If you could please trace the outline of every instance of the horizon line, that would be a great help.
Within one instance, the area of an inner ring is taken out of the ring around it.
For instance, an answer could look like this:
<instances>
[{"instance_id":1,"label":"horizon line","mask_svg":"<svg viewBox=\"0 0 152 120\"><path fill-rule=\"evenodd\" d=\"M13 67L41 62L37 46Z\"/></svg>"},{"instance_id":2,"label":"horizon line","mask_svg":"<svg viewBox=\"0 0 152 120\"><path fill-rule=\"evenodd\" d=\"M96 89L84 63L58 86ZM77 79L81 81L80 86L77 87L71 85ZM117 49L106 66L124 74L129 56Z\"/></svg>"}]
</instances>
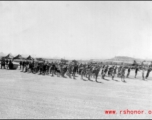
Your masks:
<instances>
[{"instance_id":1,"label":"horizon line","mask_svg":"<svg viewBox=\"0 0 152 120\"><path fill-rule=\"evenodd\" d=\"M22 57L26 56L26 57L30 56L34 58L38 58L53 59L60 59L75 60L102 60L115 58L115 57L127 57L135 59L150 60L152 60L152 58L144 58L146 59L142 58L139 58L130 56L126 56L122 55L122 56L121 55L117 55L117 56L116 55L111 58L106 57L100 58L79 58L69 57L65 57L53 56L55 57L47 56L43 57L45 56L39 56L35 54L19 54L21 53L15 54L9 53L7 54L3 52L0 52L1 53L5 56L10 54L15 57L15 56L20 55L24 56Z\"/></svg>"}]
</instances>

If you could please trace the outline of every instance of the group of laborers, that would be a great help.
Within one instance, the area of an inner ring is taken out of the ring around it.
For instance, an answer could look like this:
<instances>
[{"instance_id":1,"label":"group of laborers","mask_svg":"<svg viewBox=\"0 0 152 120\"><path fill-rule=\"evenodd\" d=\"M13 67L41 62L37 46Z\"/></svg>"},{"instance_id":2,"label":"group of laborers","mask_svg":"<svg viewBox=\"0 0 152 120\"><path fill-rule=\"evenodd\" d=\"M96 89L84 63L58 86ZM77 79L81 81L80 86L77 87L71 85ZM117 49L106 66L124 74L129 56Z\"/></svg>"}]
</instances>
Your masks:
<instances>
[{"instance_id":1,"label":"group of laborers","mask_svg":"<svg viewBox=\"0 0 152 120\"><path fill-rule=\"evenodd\" d=\"M90 63L86 64L82 64L77 62L66 63L60 62L54 62L50 63L45 61L39 62L32 60L34 61L30 61L26 60L28 61L21 61L20 64L20 68L22 71L23 72L30 72L35 74L38 73L44 75L50 75L50 73L53 77L55 75L65 77L65 75L75 79L77 74L81 76L81 79L87 78L89 80L92 78L94 78L97 83L98 75L99 77L99 72L101 72L101 78L104 79L105 79L106 76L112 78L113 81L115 77L118 77L122 79L120 80L125 82L125 78L128 78L132 69L133 70L135 71L135 79L139 71L142 71L142 79L144 80L148 78L150 73L152 69L152 64L147 67L142 63L141 65L135 64L137 65L125 66L124 65L124 64L117 66L118 65L113 65L95 64ZM13 65L12 60L8 60L2 59L1 64L1 70L2 68L7 69L12 69L13 67ZM124 73L128 72L127 73L127 74ZM146 72L146 76L145 74Z\"/></svg>"},{"instance_id":2,"label":"group of laborers","mask_svg":"<svg viewBox=\"0 0 152 120\"><path fill-rule=\"evenodd\" d=\"M5 59L7 60L3 59L1 61L1 69L13 69L13 65L12 60L9 60Z\"/></svg>"},{"instance_id":3,"label":"group of laborers","mask_svg":"<svg viewBox=\"0 0 152 120\"><path fill-rule=\"evenodd\" d=\"M55 62L50 63L45 61L38 63L40 62L30 61L22 61L24 62L20 62L20 69L25 72L38 73L40 74L47 75L51 74L53 76L55 75L65 77L65 75L69 76L71 78L72 76L75 80L76 74L77 74L81 76L81 79L86 78L87 78L89 81L91 77L95 78L96 83L99 75L99 72L101 72L101 77L103 80L107 76L112 78L113 81L115 77L117 77L121 78L121 81L125 82L125 78L128 78L130 74L131 70L135 70L135 78L136 78L138 71L141 70L142 72L142 76L143 80L147 79L152 69L152 64L147 67L149 68L147 68L143 65L128 66L124 66L124 64L123 64L119 66L115 65L109 66L111 65L97 64L90 64L92 63L86 64L80 64L72 62L68 64L60 62L60 63ZM145 73L147 71L146 75L145 77ZM127 74L124 73L127 71Z\"/></svg>"},{"instance_id":4,"label":"group of laborers","mask_svg":"<svg viewBox=\"0 0 152 120\"><path fill-rule=\"evenodd\" d=\"M75 80L75 73L76 75L78 65L74 63L67 64L65 63L60 63L54 62L50 63L45 61L41 62L29 61L24 61L22 62L21 60L20 65L20 70L21 68L23 72L30 72L35 74L36 73L43 74L41 75L46 75L51 74L53 76L55 75L65 77L65 74L69 76L71 78L72 75Z\"/></svg>"},{"instance_id":5,"label":"group of laborers","mask_svg":"<svg viewBox=\"0 0 152 120\"><path fill-rule=\"evenodd\" d=\"M125 81L125 78L128 78L130 74L131 70L135 70L135 79L138 73L138 71L142 71L142 79L144 80L148 78L150 73L152 69L152 64L146 67L143 63L140 65L137 64L132 66L131 64L131 66L127 66L121 65L118 67L117 66L105 67L105 69L102 69L106 72L105 73L109 74L107 75L112 77L113 80L116 74L117 74L117 77L120 77L122 81ZM127 72L127 74L124 73ZM147 74L146 72L147 70ZM104 73L103 75L105 75Z\"/></svg>"},{"instance_id":6,"label":"group of laborers","mask_svg":"<svg viewBox=\"0 0 152 120\"><path fill-rule=\"evenodd\" d=\"M120 77L122 81L125 81L125 73L126 67L122 66L119 67L115 65L114 66L104 65L100 64L102 65L95 64L97 65L82 65L82 63L79 67L79 74L81 74L81 76L82 80L84 75L89 81L90 79L90 77L94 77L96 82L97 82L97 78L98 78L100 71L101 73L101 78L104 79L105 79L106 76L111 77L112 77L112 81L117 74L117 77Z\"/></svg>"}]
</instances>

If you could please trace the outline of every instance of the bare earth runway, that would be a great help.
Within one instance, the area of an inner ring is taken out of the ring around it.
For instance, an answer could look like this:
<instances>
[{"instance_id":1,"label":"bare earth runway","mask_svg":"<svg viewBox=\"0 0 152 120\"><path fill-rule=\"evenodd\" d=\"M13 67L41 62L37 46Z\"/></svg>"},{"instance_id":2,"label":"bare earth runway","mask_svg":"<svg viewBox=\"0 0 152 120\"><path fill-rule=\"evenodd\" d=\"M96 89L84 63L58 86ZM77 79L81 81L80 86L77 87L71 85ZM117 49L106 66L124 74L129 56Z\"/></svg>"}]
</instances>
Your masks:
<instances>
[{"instance_id":1,"label":"bare earth runway","mask_svg":"<svg viewBox=\"0 0 152 120\"><path fill-rule=\"evenodd\" d=\"M134 73L132 70L131 77L132 78L126 79L126 83L120 81L120 78L115 78L115 81L108 77L107 80L103 80L99 77L98 79L99 83L93 82L95 81L82 80L78 76L76 80L67 78L56 77L46 76L34 74L20 72L19 70L0 70L0 118L61 118L152 118L152 114L148 114L148 110L152 110L152 94L151 96L152 88L152 72L149 79L145 81L141 79L141 73L138 72L137 79L133 79ZM144 114L120 114L119 110L127 110L125 109L134 110L144 110ZM105 110L116 110L117 114L112 115L105 114Z\"/></svg>"}]
</instances>

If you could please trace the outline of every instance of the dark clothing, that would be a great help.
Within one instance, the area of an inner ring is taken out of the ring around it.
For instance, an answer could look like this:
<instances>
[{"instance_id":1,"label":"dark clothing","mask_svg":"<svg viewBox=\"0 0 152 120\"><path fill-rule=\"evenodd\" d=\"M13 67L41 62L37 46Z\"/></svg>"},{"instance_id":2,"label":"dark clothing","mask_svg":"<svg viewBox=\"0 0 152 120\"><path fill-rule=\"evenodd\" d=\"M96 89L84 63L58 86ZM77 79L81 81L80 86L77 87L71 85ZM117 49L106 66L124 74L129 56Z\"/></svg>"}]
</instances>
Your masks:
<instances>
[{"instance_id":1,"label":"dark clothing","mask_svg":"<svg viewBox=\"0 0 152 120\"><path fill-rule=\"evenodd\" d=\"M127 79L129 77L131 69L129 68L128 68Z\"/></svg>"},{"instance_id":2,"label":"dark clothing","mask_svg":"<svg viewBox=\"0 0 152 120\"><path fill-rule=\"evenodd\" d=\"M137 74L139 70L139 68L135 68L135 79L137 75Z\"/></svg>"},{"instance_id":3,"label":"dark clothing","mask_svg":"<svg viewBox=\"0 0 152 120\"><path fill-rule=\"evenodd\" d=\"M77 70L77 66L73 66L73 72L75 73Z\"/></svg>"},{"instance_id":4,"label":"dark clothing","mask_svg":"<svg viewBox=\"0 0 152 120\"><path fill-rule=\"evenodd\" d=\"M47 68L47 64L44 64L43 67L43 72L45 75Z\"/></svg>"},{"instance_id":5,"label":"dark clothing","mask_svg":"<svg viewBox=\"0 0 152 120\"><path fill-rule=\"evenodd\" d=\"M22 60L21 62L20 60L20 70L23 64Z\"/></svg>"},{"instance_id":6,"label":"dark clothing","mask_svg":"<svg viewBox=\"0 0 152 120\"><path fill-rule=\"evenodd\" d=\"M5 70L5 60L2 60L1 63L1 70L2 68L3 66Z\"/></svg>"},{"instance_id":7,"label":"dark clothing","mask_svg":"<svg viewBox=\"0 0 152 120\"><path fill-rule=\"evenodd\" d=\"M7 59L6 62L7 65L9 63Z\"/></svg>"},{"instance_id":8,"label":"dark clothing","mask_svg":"<svg viewBox=\"0 0 152 120\"><path fill-rule=\"evenodd\" d=\"M146 79L148 78L151 71L150 69L147 70Z\"/></svg>"},{"instance_id":9,"label":"dark clothing","mask_svg":"<svg viewBox=\"0 0 152 120\"><path fill-rule=\"evenodd\" d=\"M53 64L51 68L51 70L55 70L55 68L56 68L54 64Z\"/></svg>"},{"instance_id":10,"label":"dark clothing","mask_svg":"<svg viewBox=\"0 0 152 120\"><path fill-rule=\"evenodd\" d=\"M24 60L22 64L23 68L22 66L22 70L23 72L26 65L25 61Z\"/></svg>"},{"instance_id":11,"label":"dark clothing","mask_svg":"<svg viewBox=\"0 0 152 120\"><path fill-rule=\"evenodd\" d=\"M137 73L139 69L137 68L135 68L135 73Z\"/></svg>"},{"instance_id":12,"label":"dark clothing","mask_svg":"<svg viewBox=\"0 0 152 120\"><path fill-rule=\"evenodd\" d=\"M25 64L25 60L22 64L24 67L26 63Z\"/></svg>"},{"instance_id":13,"label":"dark clothing","mask_svg":"<svg viewBox=\"0 0 152 120\"><path fill-rule=\"evenodd\" d=\"M13 64L11 60L9 63L9 69L13 69Z\"/></svg>"},{"instance_id":14,"label":"dark clothing","mask_svg":"<svg viewBox=\"0 0 152 120\"><path fill-rule=\"evenodd\" d=\"M22 63L24 62L20 61L20 66L24 64Z\"/></svg>"}]
</instances>

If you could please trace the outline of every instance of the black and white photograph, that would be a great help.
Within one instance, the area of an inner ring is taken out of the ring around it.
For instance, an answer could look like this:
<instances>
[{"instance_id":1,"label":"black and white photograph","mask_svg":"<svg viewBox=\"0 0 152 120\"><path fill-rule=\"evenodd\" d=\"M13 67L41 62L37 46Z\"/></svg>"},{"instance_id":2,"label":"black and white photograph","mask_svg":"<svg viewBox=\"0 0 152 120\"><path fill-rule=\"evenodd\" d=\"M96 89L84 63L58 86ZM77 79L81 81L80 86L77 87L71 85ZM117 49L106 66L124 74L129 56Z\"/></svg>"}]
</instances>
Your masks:
<instances>
[{"instance_id":1,"label":"black and white photograph","mask_svg":"<svg viewBox=\"0 0 152 120\"><path fill-rule=\"evenodd\" d=\"M0 1L0 119L151 119L152 117L152 60L152 1Z\"/></svg>"}]
</instances>

